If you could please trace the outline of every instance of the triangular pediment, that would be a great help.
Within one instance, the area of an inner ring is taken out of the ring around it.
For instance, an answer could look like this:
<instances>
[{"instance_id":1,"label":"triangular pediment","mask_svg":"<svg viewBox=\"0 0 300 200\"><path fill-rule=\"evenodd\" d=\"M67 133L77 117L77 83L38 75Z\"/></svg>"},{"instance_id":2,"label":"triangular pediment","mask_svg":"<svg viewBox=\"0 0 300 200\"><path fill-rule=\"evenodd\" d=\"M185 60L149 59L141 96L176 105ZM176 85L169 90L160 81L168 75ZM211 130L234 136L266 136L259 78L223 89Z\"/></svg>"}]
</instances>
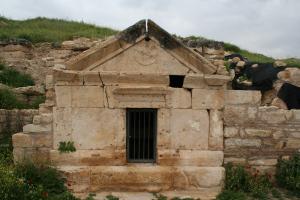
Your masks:
<instances>
[{"instance_id":1,"label":"triangular pediment","mask_svg":"<svg viewBox=\"0 0 300 200\"><path fill-rule=\"evenodd\" d=\"M126 29L115 36L110 38L98 46L90 49L70 60L66 64L66 69L70 70L85 71L108 71L131 72L179 74L195 73L200 74L214 74L218 70L216 66L212 64L206 59L185 46L164 30L150 20L143 20Z\"/></svg>"}]
</instances>

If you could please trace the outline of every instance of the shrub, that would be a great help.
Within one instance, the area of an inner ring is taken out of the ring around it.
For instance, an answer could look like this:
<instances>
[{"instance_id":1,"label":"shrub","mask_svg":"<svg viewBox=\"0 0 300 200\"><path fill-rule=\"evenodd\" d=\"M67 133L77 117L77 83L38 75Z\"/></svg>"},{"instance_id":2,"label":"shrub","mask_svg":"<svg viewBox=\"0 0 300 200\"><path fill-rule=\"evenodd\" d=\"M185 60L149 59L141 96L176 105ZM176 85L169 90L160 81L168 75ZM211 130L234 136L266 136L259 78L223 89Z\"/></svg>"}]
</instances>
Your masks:
<instances>
[{"instance_id":1,"label":"shrub","mask_svg":"<svg viewBox=\"0 0 300 200\"><path fill-rule=\"evenodd\" d=\"M74 142L70 141L65 142L64 140L63 142L61 142L59 143L59 147L58 149L60 153L64 153L75 152L76 150L75 145L74 147Z\"/></svg>"},{"instance_id":2,"label":"shrub","mask_svg":"<svg viewBox=\"0 0 300 200\"><path fill-rule=\"evenodd\" d=\"M217 200L245 200L247 199L245 193L241 192L237 192L226 190L224 191L220 194L217 196Z\"/></svg>"},{"instance_id":3,"label":"shrub","mask_svg":"<svg viewBox=\"0 0 300 200\"><path fill-rule=\"evenodd\" d=\"M7 89L0 89L0 109L12 109L16 108L21 109L26 107L25 104L19 101L16 96L11 90Z\"/></svg>"},{"instance_id":4,"label":"shrub","mask_svg":"<svg viewBox=\"0 0 300 200\"><path fill-rule=\"evenodd\" d=\"M289 160L287 160L279 159L277 166L275 178L279 186L287 189L291 191L295 194L300 197L300 154L296 154Z\"/></svg>"},{"instance_id":5,"label":"shrub","mask_svg":"<svg viewBox=\"0 0 300 200\"><path fill-rule=\"evenodd\" d=\"M228 193L231 192L242 192L247 193L256 198L261 199L266 199L269 191L271 187L270 179L270 175L259 175L259 171L257 170L252 173L249 172L251 171L246 171L244 167L240 165L234 166L231 164L227 164L225 167L226 169L225 188ZM228 195L224 194L225 195L220 197L224 198Z\"/></svg>"},{"instance_id":6,"label":"shrub","mask_svg":"<svg viewBox=\"0 0 300 200\"><path fill-rule=\"evenodd\" d=\"M224 49L225 51L229 51L237 53L240 52L241 49L237 46L229 43L224 43Z\"/></svg>"},{"instance_id":7,"label":"shrub","mask_svg":"<svg viewBox=\"0 0 300 200\"><path fill-rule=\"evenodd\" d=\"M37 96L34 100L30 106L30 108L37 109L38 109L40 104L45 102L46 98L44 95L39 95L41 96Z\"/></svg>"},{"instance_id":8,"label":"shrub","mask_svg":"<svg viewBox=\"0 0 300 200\"><path fill-rule=\"evenodd\" d=\"M30 86L34 85L34 82L31 76L28 74L21 73L14 69L8 68L2 65L2 69L3 68L0 74L0 83L1 83L14 87L21 87Z\"/></svg>"}]
</instances>

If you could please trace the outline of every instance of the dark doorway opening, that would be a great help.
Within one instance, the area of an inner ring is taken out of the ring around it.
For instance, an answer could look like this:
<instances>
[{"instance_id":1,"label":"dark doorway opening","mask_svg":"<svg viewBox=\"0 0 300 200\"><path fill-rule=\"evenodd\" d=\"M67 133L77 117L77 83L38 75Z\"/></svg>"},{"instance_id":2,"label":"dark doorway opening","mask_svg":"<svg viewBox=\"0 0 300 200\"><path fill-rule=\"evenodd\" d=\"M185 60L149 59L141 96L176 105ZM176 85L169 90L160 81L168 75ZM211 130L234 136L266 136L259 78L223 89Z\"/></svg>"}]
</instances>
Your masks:
<instances>
[{"instance_id":1,"label":"dark doorway opening","mask_svg":"<svg viewBox=\"0 0 300 200\"><path fill-rule=\"evenodd\" d=\"M156 158L156 149L157 115L157 109L127 109L126 118L127 145L127 162L138 162L151 163L155 162Z\"/></svg>"}]
</instances>

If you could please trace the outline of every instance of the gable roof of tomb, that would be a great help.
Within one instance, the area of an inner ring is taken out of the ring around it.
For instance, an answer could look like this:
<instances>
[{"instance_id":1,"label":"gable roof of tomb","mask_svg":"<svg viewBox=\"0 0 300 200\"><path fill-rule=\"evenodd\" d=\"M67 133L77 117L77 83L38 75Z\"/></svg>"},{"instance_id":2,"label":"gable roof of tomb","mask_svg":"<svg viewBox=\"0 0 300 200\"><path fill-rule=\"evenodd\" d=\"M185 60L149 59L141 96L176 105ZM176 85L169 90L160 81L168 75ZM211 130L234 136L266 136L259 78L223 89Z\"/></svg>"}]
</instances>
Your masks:
<instances>
[{"instance_id":1,"label":"gable roof of tomb","mask_svg":"<svg viewBox=\"0 0 300 200\"><path fill-rule=\"evenodd\" d=\"M142 20L129 27L116 35L109 38L100 44L82 53L66 62L66 70L85 71L90 71L98 66L119 55L120 53L125 51L139 42L143 40L152 40L164 50L185 66L190 70L195 73L206 74L215 74L217 70L217 66L213 65L212 63L202 56L187 47L162 28L150 20Z\"/></svg>"}]
</instances>

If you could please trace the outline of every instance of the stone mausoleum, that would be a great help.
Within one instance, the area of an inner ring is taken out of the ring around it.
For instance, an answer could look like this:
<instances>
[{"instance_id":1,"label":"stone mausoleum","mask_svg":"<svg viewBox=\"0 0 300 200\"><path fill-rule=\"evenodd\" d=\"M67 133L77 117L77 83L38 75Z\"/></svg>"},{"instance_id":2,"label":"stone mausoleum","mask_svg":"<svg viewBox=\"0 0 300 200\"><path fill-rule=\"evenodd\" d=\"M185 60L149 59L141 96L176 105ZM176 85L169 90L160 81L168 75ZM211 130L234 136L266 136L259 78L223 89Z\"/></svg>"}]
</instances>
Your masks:
<instances>
[{"instance_id":1,"label":"stone mausoleum","mask_svg":"<svg viewBox=\"0 0 300 200\"><path fill-rule=\"evenodd\" d=\"M63 65L55 68L52 75L46 77L47 98L46 103L40 106L39 114L34 117L33 124L25 125L23 132L13 135L14 151L14 158L16 162L50 163L63 172L67 178L69 188L76 194L84 194L102 192L158 192L171 196L189 195L195 197L213 197L221 191L224 179L223 156L223 112L225 91L230 76L217 74L217 66L196 52L188 48L150 20L143 20L74 58ZM77 151L70 153L63 153L58 150L61 142L73 142Z\"/></svg>"}]
</instances>

